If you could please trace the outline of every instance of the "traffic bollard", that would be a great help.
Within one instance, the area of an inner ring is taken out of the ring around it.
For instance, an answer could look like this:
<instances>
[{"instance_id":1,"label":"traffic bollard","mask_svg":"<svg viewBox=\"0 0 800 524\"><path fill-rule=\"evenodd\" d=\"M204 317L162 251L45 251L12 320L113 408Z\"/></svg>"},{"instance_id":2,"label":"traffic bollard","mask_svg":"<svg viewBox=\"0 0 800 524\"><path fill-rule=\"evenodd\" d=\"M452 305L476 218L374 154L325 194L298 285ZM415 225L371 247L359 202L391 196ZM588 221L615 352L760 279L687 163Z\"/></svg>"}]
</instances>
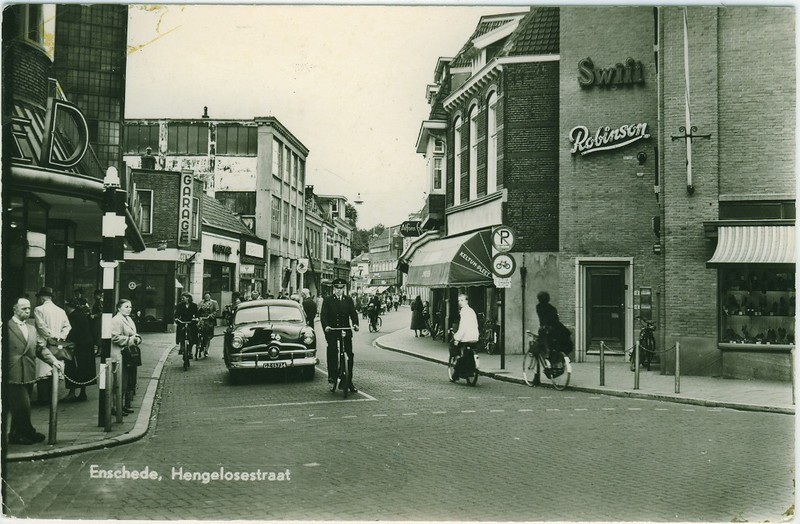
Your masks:
<instances>
[{"instance_id":1,"label":"traffic bollard","mask_svg":"<svg viewBox=\"0 0 800 524\"><path fill-rule=\"evenodd\" d=\"M634 379L634 390L639 390L639 369L640 365L639 360L640 355L639 346L639 341L637 340L634 347L635 354L634 355L635 368Z\"/></svg>"},{"instance_id":2,"label":"traffic bollard","mask_svg":"<svg viewBox=\"0 0 800 524\"><path fill-rule=\"evenodd\" d=\"M605 353L604 349L605 349L604 341L600 340L600 363L599 367L600 371L600 381L599 385L604 387L605 383L605 363L604 359L605 357Z\"/></svg>"},{"instance_id":3,"label":"traffic bollard","mask_svg":"<svg viewBox=\"0 0 800 524\"><path fill-rule=\"evenodd\" d=\"M676 347L675 345L676 353L675 351L676 356L675 371L675 393L678 394L680 393L680 343L676 341Z\"/></svg>"},{"instance_id":4,"label":"traffic bollard","mask_svg":"<svg viewBox=\"0 0 800 524\"><path fill-rule=\"evenodd\" d=\"M51 389L51 396L49 418L48 443L50 445L55 445L57 438L57 414L59 390L59 381L58 370L54 367L52 370L52 374L51 378L52 382Z\"/></svg>"},{"instance_id":5,"label":"traffic bollard","mask_svg":"<svg viewBox=\"0 0 800 524\"><path fill-rule=\"evenodd\" d=\"M123 379L122 375L123 369L121 361L116 361L115 379L114 377L115 383L114 392L115 398L116 422L123 423L122 397Z\"/></svg>"}]
</instances>

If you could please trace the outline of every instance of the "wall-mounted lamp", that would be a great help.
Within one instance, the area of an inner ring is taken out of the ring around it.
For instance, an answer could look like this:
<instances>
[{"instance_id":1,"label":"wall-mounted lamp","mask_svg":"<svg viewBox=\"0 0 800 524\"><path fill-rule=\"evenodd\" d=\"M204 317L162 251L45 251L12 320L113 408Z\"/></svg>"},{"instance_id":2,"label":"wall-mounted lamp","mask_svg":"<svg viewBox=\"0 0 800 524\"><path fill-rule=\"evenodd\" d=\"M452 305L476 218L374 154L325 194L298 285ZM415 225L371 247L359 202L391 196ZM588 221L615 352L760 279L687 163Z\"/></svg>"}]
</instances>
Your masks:
<instances>
[{"instance_id":1,"label":"wall-mounted lamp","mask_svg":"<svg viewBox=\"0 0 800 524\"><path fill-rule=\"evenodd\" d=\"M647 159L647 154L644 152L639 152L636 157L639 164L640 165L644 165Z\"/></svg>"}]
</instances>

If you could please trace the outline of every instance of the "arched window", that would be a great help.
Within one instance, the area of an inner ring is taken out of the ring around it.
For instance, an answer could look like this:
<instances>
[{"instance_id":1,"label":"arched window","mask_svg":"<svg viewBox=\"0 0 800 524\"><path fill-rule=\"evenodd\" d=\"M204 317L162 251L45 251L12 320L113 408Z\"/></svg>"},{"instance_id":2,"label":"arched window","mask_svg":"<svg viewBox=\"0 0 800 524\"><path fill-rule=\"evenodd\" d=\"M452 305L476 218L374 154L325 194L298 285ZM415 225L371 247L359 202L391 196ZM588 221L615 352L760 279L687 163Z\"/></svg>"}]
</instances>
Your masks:
<instances>
[{"instance_id":1,"label":"arched window","mask_svg":"<svg viewBox=\"0 0 800 524\"><path fill-rule=\"evenodd\" d=\"M477 198L477 176L478 154L478 109L477 105L473 105L470 109L469 116L469 190L469 200L473 200Z\"/></svg>"},{"instance_id":2,"label":"arched window","mask_svg":"<svg viewBox=\"0 0 800 524\"><path fill-rule=\"evenodd\" d=\"M487 106L488 110L487 119L487 194L491 194L497 190L497 96L496 92L491 92L487 100Z\"/></svg>"},{"instance_id":3,"label":"arched window","mask_svg":"<svg viewBox=\"0 0 800 524\"><path fill-rule=\"evenodd\" d=\"M461 202L460 194L461 190L461 126L462 122L460 117L457 117L454 122L454 175L453 192L454 196L453 205L459 205Z\"/></svg>"}]
</instances>

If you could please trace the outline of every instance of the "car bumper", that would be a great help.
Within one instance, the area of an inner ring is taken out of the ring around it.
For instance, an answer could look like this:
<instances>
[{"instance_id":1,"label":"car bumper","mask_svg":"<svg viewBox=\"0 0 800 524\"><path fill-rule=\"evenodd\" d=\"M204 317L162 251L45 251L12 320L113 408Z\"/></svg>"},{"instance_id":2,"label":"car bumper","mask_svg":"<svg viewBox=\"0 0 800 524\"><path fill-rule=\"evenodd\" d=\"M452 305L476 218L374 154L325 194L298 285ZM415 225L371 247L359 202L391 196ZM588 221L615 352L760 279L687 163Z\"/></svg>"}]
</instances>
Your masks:
<instances>
[{"instance_id":1,"label":"car bumper","mask_svg":"<svg viewBox=\"0 0 800 524\"><path fill-rule=\"evenodd\" d=\"M315 366L319 364L319 359L315 357L306 357L290 359L276 360L271 360L267 358L263 358L259 359L247 356L243 360L241 355L231 355L228 365L228 369L287 369L300 367Z\"/></svg>"}]
</instances>

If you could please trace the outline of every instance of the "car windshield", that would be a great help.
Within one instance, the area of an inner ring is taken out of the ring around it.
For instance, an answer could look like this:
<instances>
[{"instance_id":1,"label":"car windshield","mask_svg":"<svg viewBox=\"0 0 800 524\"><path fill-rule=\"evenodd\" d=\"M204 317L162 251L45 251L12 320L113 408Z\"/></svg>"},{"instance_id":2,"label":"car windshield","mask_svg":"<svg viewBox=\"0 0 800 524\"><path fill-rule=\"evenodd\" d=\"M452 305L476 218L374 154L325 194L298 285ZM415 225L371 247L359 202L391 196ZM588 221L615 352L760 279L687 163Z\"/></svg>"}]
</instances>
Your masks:
<instances>
[{"instance_id":1,"label":"car windshield","mask_svg":"<svg viewBox=\"0 0 800 524\"><path fill-rule=\"evenodd\" d=\"M234 323L237 324L242 324L262 322L304 322L303 313L299 308L289 306L275 305L270 306L254 307L245 308L237 310Z\"/></svg>"}]
</instances>

